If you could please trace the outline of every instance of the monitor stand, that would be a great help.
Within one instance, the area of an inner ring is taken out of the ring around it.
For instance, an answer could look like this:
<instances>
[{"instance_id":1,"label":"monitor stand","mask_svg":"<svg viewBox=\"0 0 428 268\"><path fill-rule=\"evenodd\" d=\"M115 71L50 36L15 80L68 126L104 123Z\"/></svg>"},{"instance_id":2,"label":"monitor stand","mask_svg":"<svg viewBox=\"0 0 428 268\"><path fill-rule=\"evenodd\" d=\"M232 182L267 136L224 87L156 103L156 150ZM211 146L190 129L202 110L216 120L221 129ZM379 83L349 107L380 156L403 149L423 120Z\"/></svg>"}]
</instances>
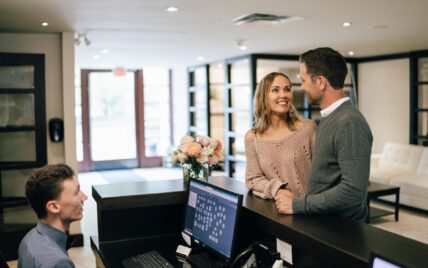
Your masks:
<instances>
[{"instance_id":1,"label":"monitor stand","mask_svg":"<svg viewBox=\"0 0 428 268\"><path fill-rule=\"evenodd\" d=\"M225 268L229 267L227 261L223 260L214 254L202 248L200 249L192 252L188 258L189 262L197 267L202 268Z\"/></svg>"}]
</instances>

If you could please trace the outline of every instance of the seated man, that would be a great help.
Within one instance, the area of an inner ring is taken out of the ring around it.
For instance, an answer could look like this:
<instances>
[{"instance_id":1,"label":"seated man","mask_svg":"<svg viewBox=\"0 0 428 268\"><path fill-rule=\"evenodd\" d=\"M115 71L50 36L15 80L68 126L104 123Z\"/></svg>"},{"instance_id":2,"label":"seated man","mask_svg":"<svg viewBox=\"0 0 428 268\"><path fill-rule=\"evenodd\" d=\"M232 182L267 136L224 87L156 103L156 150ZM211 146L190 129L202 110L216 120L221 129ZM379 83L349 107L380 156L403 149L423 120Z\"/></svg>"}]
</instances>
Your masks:
<instances>
[{"instance_id":1,"label":"seated man","mask_svg":"<svg viewBox=\"0 0 428 268\"><path fill-rule=\"evenodd\" d=\"M19 246L19 252L18 267L42 267L46 268L51 267L75 267L73 263L70 259L66 250L67 232L72 222L82 219L83 204L87 197L84 193L80 191L80 186L78 181L74 176L74 172L69 166L62 164L56 165L47 165L39 169L34 170L30 175L25 186L25 194L30 204L36 213L39 220L37 226L30 230L21 242Z\"/></svg>"}]
</instances>

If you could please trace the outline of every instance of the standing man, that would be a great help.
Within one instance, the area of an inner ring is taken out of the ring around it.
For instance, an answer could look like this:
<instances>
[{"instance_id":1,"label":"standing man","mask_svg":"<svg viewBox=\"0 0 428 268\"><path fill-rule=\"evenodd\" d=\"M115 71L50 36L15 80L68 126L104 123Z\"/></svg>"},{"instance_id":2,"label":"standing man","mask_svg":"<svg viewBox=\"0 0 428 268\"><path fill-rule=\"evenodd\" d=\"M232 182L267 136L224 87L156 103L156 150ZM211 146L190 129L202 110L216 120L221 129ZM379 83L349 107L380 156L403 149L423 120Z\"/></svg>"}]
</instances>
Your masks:
<instances>
[{"instance_id":1,"label":"standing man","mask_svg":"<svg viewBox=\"0 0 428 268\"><path fill-rule=\"evenodd\" d=\"M34 170L30 175L25 186L25 194L30 204L36 213L39 220L37 226L30 230L21 242L19 248L18 268L31 267L37 268L66 267L75 267L73 263L70 259L66 250L67 232L72 222L82 219L83 204L87 197L84 193L80 191L80 186L78 181L74 176L74 171L68 166L64 164L58 164L56 165L47 165L39 169Z\"/></svg>"},{"instance_id":2,"label":"standing man","mask_svg":"<svg viewBox=\"0 0 428 268\"><path fill-rule=\"evenodd\" d=\"M319 104L321 111L321 118L317 135L311 171L308 181L308 194L302 198L294 198L290 192L275 199L277 208L281 213L290 214L318 214L323 213L336 215L362 221L366 218L368 209L365 202L367 194L372 143L372 136L370 128L362 114L351 105L349 98L345 97L343 89L347 71L347 67L343 57L336 51L330 48L319 48L305 52L300 58L300 75L302 86L311 104Z\"/></svg>"}]
</instances>

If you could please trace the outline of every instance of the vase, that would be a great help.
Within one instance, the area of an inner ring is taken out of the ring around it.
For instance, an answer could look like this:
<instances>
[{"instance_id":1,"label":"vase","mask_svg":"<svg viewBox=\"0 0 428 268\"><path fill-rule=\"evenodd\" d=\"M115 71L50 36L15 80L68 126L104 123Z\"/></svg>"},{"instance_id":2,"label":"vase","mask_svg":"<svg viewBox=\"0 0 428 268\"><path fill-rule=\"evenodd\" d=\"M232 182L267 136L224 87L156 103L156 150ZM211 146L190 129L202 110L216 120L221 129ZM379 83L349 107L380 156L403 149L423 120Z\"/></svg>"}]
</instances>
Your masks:
<instances>
[{"instance_id":1,"label":"vase","mask_svg":"<svg viewBox=\"0 0 428 268\"><path fill-rule=\"evenodd\" d=\"M195 179L201 180L206 182L208 181L209 171L209 166L208 164L204 164L197 167L193 166L190 164L184 164L182 165L183 169L183 183L187 185L189 181L190 178Z\"/></svg>"}]
</instances>

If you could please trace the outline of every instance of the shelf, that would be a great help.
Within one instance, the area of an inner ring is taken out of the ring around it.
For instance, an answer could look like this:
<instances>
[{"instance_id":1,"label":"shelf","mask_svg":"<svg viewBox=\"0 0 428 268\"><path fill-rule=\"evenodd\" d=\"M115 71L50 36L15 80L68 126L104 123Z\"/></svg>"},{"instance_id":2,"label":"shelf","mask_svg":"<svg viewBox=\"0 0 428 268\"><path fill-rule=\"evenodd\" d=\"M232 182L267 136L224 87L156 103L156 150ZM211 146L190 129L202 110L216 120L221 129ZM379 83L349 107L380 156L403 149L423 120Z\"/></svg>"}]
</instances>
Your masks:
<instances>
[{"instance_id":1,"label":"shelf","mask_svg":"<svg viewBox=\"0 0 428 268\"><path fill-rule=\"evenodd\" d=\"M189 87L189 91L192 92L203 90L206 90L207 89L206 85L200 85L198 86L193 86Z\"/></svg>"},{"instance_id":2,"label":"shelf","mask_svg":"<svg viewBox=\"0 0 428 268\"><path fill-rule=\"evenodd\" d=\"M34 89L0 89L0 94L34 94Z\"/></svg>"},{"instance_id":3,"label":"shelf","mask_svg":"<svg viewBox=\"0 0 428 268\"><path fill-rule=\"evenodd\" d=\"M206 107L200 107L190 106L189 108L189 112L206 112L207 108L206 110Z\"/></svg>"},{"instance_id":4,"label":"shelf","mask_svg":"<svg viewBox=\"0 0 428 268\"><path fill-rule=\"evenodd\" d=\"M245 136L246 135L237 134L233 131L227 131L226 133L227 137L236 138L244 138Z\"/></svg>"},{"instance_id":5,"label":"shelf","mask_svg":"<svg viewBox=\"0 0 428 268\"><path fill-rule=\"evenodd\" d=\"M229 161L238 162L246 162L246 156L244 155L228 155L228 157Z\"/></svg>"},{"instance_id":6,"label":"shelf","mask_svg":"<svg viewBox=\"0 0 428 268\"><path fill-rule=\"evenodd\" d=\"M11 132L28 131L34 131L37 129L33 126L4 126L0 127L0 132Z\"/></svg>"},{"instance_id":7,"label":"shelf","mask_svg":"<svg viewBox=\"0 0 428 268\"><path fill-rule=\"evenodd\" d=\"M393 211L387 210L371 207L370 208L370 219L378 218L381 217L394 214L396 213Z\"/></svg>"},{"instance_id":8,"label":"shelf","mask_svg":"<svg viewBox=\"0 0 428 268\"><path fill-rule=\"evenodd\" d=\"M25 197L2 197L4 198L0 199L0 208L5 208L14 207L25 206L30 205Z\"/></svg>"},{"instance_id":9,"label":"shelf","mask_svg":"<svg viewBox=\"0 0 428 268\"><path fill-rule=\"evenodd\" d=\"M45 163L39 163L36 161L30 161L32 162L27 161L23 162L16 161L10 161L4 162L0 161L0 170L22 169L35 168L42 166Z\"/></svg>"},{"instance_id":10,"label":"shelf","mask_svg":"<svg viewBox=\"0 0 428 268\"><path fill-rule=\"evenodd\" d=\"M240 109L228 107L226 107L225 110L226 113L230 113L241 112L249 112L249 109Z\"/></svg>"},{"instance_id":11,"label":"shelf","mask_svg":"<svg viewBox=\"0 0 428 268\"><path fill-rule=\"evenodd\" d=\"M191 132L196 132L194 133L200 134L202 132L206 133L208 131L204 128L199 128L195 126L190 126L189 129Z\"/></svg>"},{"instance_id":12,"label":"shelf","mask_svg":"<svg viewBox=\"0 0 428 268\"><path fill-rule=\"evenodd\" d=\"M229 89L234 88L246 87L250 87L250 84L225 84L225 88Z\"/></svg>"}]
</instances>

